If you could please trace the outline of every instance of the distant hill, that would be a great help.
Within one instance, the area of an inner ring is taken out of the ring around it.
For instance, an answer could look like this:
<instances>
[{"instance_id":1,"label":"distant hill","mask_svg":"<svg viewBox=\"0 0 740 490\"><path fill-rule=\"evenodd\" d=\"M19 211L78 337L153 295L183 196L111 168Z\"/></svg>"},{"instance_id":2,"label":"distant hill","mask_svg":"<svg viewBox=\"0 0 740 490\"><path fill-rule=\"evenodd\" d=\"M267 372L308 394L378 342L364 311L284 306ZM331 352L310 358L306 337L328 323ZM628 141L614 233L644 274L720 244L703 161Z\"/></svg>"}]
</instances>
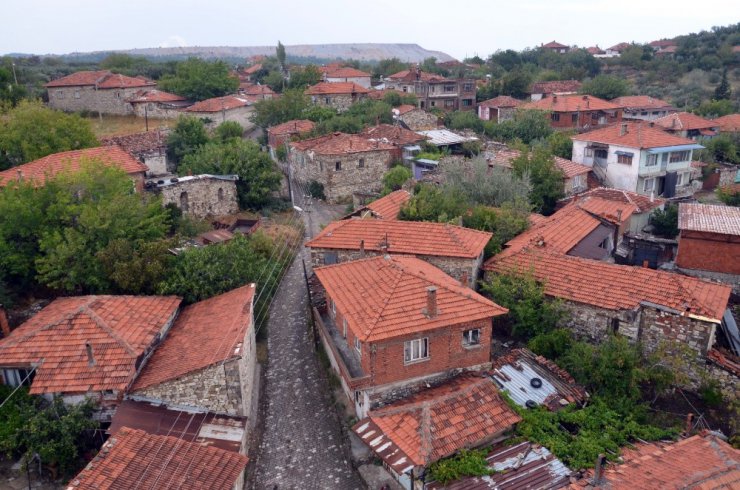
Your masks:
<instances>
[{"instance_id":1,"label":"distant hill","mask_svg":"<svg viewBox=\"0 0 740 490\"><path fill-rule=\"evenodd\" d=\"M349 43L345 44L301 45L286 46L287 58L315 60L352 59L363 61L374 61L395 57L405 62L420 62L429 57L435 57L439 61L449 61L455 59L444 52L424 49L417 44L385 43ZM275 46L249 46L237 47L227 46L205 47L194 47L145 48L124 50L88 52L86 53L78 52L57 56L67 61L86 61L94 62L102 59L110 53L122 53L159 60L168 59L181 59L193 56L209 59L243 59L257 55L275 55Z\"/></svg>"}]
</instances>

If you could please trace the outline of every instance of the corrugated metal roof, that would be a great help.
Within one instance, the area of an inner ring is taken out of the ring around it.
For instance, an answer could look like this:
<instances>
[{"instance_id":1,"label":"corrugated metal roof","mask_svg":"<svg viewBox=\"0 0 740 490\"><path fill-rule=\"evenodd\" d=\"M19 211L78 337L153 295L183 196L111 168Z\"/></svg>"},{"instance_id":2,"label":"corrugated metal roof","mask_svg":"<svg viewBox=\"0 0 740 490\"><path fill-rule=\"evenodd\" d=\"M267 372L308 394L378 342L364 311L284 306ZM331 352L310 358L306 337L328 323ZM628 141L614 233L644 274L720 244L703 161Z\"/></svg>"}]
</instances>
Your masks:
<instances>
[{"instance_id":1,"label":"corrugated metal roof","mask_svg":"<svg viewBox=\"0 0 740 490\"><path fill-rule=\"evenodd\" d=\"M463 143L470 141L476 141L479 139L475 137L467 137L445 129L440 129L438 130L433 130L417 131L417 133L428 138L428 143L437 146L444 146Z\"/></svg>"},{"instance_id":2,"label":"corrugated metal roof","mask_svg":"<svg viewBox=\"0 0 740 490\"><path fill-rule=\"evenodd\" d=\"M556 389L550 382L543 378L529 365L525 362L520 362L521 370L516 369L511 365L505 365L495 371L492 377L509 395L517 405L524 407L527 401L531 400L540 405L544 403L545 399L549 396L557 393ZM540 380L542 384L538 389L532 386L531 381L536 378ZM501 372L505 376L500 376Z\"/></svg>"}]
</instances>

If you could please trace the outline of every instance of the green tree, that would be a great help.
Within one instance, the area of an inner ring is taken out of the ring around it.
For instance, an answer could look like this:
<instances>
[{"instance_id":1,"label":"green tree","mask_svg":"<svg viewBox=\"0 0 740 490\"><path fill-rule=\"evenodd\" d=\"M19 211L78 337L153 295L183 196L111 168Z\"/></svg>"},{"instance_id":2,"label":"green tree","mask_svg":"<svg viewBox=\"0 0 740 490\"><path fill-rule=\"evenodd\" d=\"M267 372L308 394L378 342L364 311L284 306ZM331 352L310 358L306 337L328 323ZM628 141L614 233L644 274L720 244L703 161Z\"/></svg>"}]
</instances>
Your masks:
<instances>
[{"instance_id":1,"label":"green tree","mask_svg":"<svg viewBox=\"0 0 740 490\"><path fill-rule=\"evenodd\" d=\"M178 165L184 157L195 152L209 141L204 122L200 119L191 117L180 116L173 130L169 135L167 139L167 152L170 159Z\"/></svg>"},{"instance_id":2,"label":"green tree","mask_svg":"<svg viewBox=\"0 0 740 490\"><path fill-rule=\"evenodd\" d=\"M279 40L276 49L276 57L280 65L281 70L285 72L286 66L286 51L284 46Z\"/></svg>"},{"instance_id":3,"label":"green tree","mask_svg":"<svg viewBox=\"0 0 740 490\"><path fill-rule=\"evenodd\" d=\"M530 202L537 211L543 214L548 215L554 213L556 202L564 196L564 176L562 171L555 165L553 156L545 146L537 146L531 151L523 151L521 155L512 161L514 174L521 178L528 176L532 189L529 195Z\"/></svg>"},{"instance_id":4,"label":"green tree","mask_svg":"<svg viewBox=\"0 0 740 490\"><path fill-rule=\"evenodd\" d=\"M291 69L291 74L289 84L289 88L304 89L309 86L314 85L320 82L322 78L322 75L318 68L314 65L308 65L300 69Z\"/></svg>"},{"instance_id":5,"label":"green tree","mask_svg":"<svg viewBox=\"0 0 740 490\"><path fill-rule=\"evenodd\" d=\"M494 233L486 247L486 257L499 253L507 242L523 232L529 227L529 205L521 200L513 202L508 202L497 208L480 205L476 205L463 215L462 223L465 227Z\"/></svg>"},{"instance_id":6,"label":"green tree","mask_svg":"<svg viewBox=\"0 0 740 490\"><path fill-rule=\"evenodd\" d=\"M0 169L4 169L38 159L54 153L93 147L99 144L92 130L89 122L77 115L72 115L46 108L40 101L28 101L24 100L5 114L0 114Z\"/></svg>"},{"instance_id":7,"label":"green tree","mask_svg":"<svg viewBox=\"0 0 740 490\"><path fill-rule=\"evenodd\" d=\"M626 79L614 76L606 75L599 75L583 83L581 90L582 93L608 100L627 95L630 91L630 87L629 83Z\"/></svg>"},{"instance_id":8,"label":"green tree","mask_svg":"<svg viewBox=\"0 0 740 490\"><path fill-rule=\"evenodd\" d=\"M727 78L727 68L724 68L721 80L719 84L716 88L714 94L714 98L717 100L731 100L732 95L732 91L731 87Z\"/></svg>"},{"instance_id":9,"label":"green tree","mask_svg":"<svg viewBox=\"0 0 740 490\"><path fill-rule=\"evenodd\" d=\"M476 113L471 111L453 111L445 115L445 126L454 130L470 129L481 133L483 129L483 121L479 119Z\"/></svg>"},{"instance_id":10,"label":"green tree","mask_svg":"<svg viewBox=\"0 0 740 490\"><path fill-rule=\"evenodd\" d=\"M162 90L169 91L195 101L199 101L232 93L236 91L239 85L239 80L230 74L229 66L221 60L210 62L196 58L191 58L178 64L174 75L165 75L159 80L158 85Z\"/></svg>"},{"instance_id":11,"label":"green tree","mask_svg":"<svg viewBox=\"0 0 740 490\"><path fill-rule=\"evenodd\" d=\"M383 189L382 194L385 195L402 188L402 187L412 176L411 170L402 165L396 165L384 174L382 181L383 183Z\"/></svg>"},{"instance_id":12,"label":"green tree","mask_svg":"<svg viewBox=\"0 0 740 490\"><path fill-rule=\"evenodd\" d=\"M519 69L515 69L508 73L502 78L501 83L500 94L507 95L517 98L523 98L527 96L529 87L532 81L531 76L523 70Z\"/></svg>"},{"instance_id":13,"label":"green tree","mask_svg":"<svg viewBox=\"0 0 740 490\"><path fill-rule=\"evenodd\" d=\"M571 138L571 133L563 131L555 131L547 138L546 143L550 152L555 156L570 160L572 157L572 152L573 142Z\"/></svg>"},{"instance_id":14,"label":"green tree","mask_svg":"<svg viewBox=\"0 0 740 490\"><path fill-rule=\"evenodd\" d=\"M740 207L740 190L736 187L728 186L726 187L721 187L716 190L717 197L725 204L729 206Z\"/></svg>"},{"instance_id":15,"label":"green tree","mask_svg":"<svg viewBox=\"0 0 740 490\"><path fill-rule=\"evenodd\" d=\"M694 111L698 115L705 117L720 117L735 113L735 104L730 100L711 100L702 102Z\"/></svg>"},{"instance_id":16,"label":"green tree","mask_svg":"<svg viewBox=\"0 0 740 490\"><path fill-rule=\"evenodd\" d=\"M175 258L170 251L178 243L173 239L161 239L153 241L142 240L114 239L104 248L96 253L96 259L100 263L102 271L112 282L114 292L121 293L151 295L157 294L157 286L167 277Z\"/></svg>"},{"instance_id":17,"label":"green tree","mask_svg":"<svg viewBox=\"0 0 740 490\"><path fill-rule=\"evenodd\" d=\"M397 107L405 104L417 106L417 99L415 95L411 94L407 94L399 92L394 91L390 91L384 95L382 100L387 104L393 107Z\"/></svg>"},{"instance_id":18,"label":"green tree","mask_svg":"<svg viewBox=\"0 0 740 490\"><path fill-rule=\"evenodd\" d=\"M451 190L445 191L435 185L423 184L417 189L412 198L401 208L398 219L410 221L418 221L447 222L452 221L459 217L464 213L468 206L465 198Z\"/></svg>"},{"instance_id":19,"label":"green tree","mask_svg":"<svg viewBox=\"0 0 740 490\"><path fill-rule=\"evenodd\" d=\"M244 128L238 122L234 121L225 121L217 126L215 130L215 138L219 141L224 142L229 140L233 138L242 138L244 132Z\"/></svg>"},{"instance_id":20,"label":"green tree","mask_svg":"<svg viewBox=\"0 0 740 490\"><path fill-rule=\"evenodd\" d=\"M666 205L664 210L657 209L651 217L650 221L654 228L654 234L667 238L675 238L678 234L678 205Z\"/></svg>"},{"instance_id":21,"label":"green tree","mask_svg":"<svg viewBox=\"0 0 740 490\"><path fill-rule=\"evenodd\" d=\"M301 89L289 89L284 92L281 97L259 101L255 104L252 121L258 126L265 128L283 123L295 119L301 119L305 110L309 107L309 101Z\"/></svg>"},{"instance_id":22,"label":"green tree","mask_svg":"<svg viewBox=\"0 0 740 490\"><path fill-rule=\"evenodd\" d=\"M536 140L544 139L550 136L553 132L550 122L550 116L548 112L536 110L516 110L513 120L508 120L498 124L488 122L484 124L484 134L493 139L500 141L510 142L519 140L527 145Z\"/></svg>"},{"instance_id":23,"label":"green tree","mask_svg":"<svg viewBox=\"0 0 740 490\"><path fill-rule=\"evenodd\" d=\"M393 58L383 59L378 62L375 66L373 70L373 77L377 79L381 76L388 76L399 72L405 70L409 68L408 64L403 62L398 58Z\"/></svg>"},{"instance_id":24,"label":"green tree","mask_svg":"<svg viewBox=\"0 0 740 490\"><path fill-rule=\"evenodd\" d=\"M262 83L268 86L269 88L278 93L282 93L284 89L285 82L285 78L281 71L272 71L262 78Z\"/></svg>"},{"instance_id":25,"label":"green tree","mask_svg":"<svg viewBox=\"0 0 740 490\"><path fill-rule=\"evenodd\" d=\"M15 78L12 72L12 68L7 68L0 65L0 103L9 103L11 107L17 105L19 101L27 97L28 91L24 85L20 85L15 82Z\"/></svg>"},{"instance_id":26,"label":"green tree","mask_svg":"<svg viewBox=\"0 0 740 490\"><path fill-rule=\"evenodd\" d=\"M268 154L260 149L259 145L252 141L237 139L231 139L223 143L212 142L202 146L195 152L185 157L177 170L182 176L189 173L198 174L214 174L219 175L234 174L238 175L237 188L240 204L244 208L259 208L268 202L272 193L280 187L281 175Z\"/></svg>"}]
</instances>

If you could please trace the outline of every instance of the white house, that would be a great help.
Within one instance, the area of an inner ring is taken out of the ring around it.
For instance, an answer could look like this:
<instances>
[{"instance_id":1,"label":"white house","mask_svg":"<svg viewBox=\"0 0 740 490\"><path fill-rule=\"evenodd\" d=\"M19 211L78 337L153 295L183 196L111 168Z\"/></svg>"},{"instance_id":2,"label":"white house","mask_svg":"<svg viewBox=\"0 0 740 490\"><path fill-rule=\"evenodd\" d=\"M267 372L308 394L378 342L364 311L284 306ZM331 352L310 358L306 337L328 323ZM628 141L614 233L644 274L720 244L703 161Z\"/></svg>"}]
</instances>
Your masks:
<instances>
[{"instance_id":1,"label":"white house","mask_svg":"<svg viewBox=\"0 0 740 490\"><path fill-rule=\"evenodd\" d=\"M605 186L643 194L668 198L685 196L693 193L691 185L691 164L693 150L704 148L691 140L672 135L647 123L639 122L624 122L571 137L573 142L572 160L590 167Z\"/></svg>"}]
</instances>

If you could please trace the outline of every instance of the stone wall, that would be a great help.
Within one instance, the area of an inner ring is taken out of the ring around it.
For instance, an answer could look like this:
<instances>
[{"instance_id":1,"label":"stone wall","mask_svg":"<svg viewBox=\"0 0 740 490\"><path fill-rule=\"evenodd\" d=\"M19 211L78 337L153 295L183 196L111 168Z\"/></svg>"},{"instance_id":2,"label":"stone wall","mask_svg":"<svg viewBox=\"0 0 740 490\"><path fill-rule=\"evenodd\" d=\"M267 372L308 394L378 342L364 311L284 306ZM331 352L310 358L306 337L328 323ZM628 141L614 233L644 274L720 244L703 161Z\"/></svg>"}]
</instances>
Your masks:
<instances>
[{"instance_id":1,"label":"stone wall","mask_svg":"<svg viewBox=\"0 0 740 490\"><path fill-rule=\"evenodd\" d=\"M169 183L157 189L162 195L163 205L174 204L180 208L184 213L201 219L211 216L219 216L233 214L239 211L238 201L235 181L212 178L197 178L192 180L181 180L175 183Z\"/></svg>"},{"instance_id":2,"label":"stone wall","mask_svg":"<svg viewBox=\"0 0 740 490\"><path fill-rule=\"evenodd\" d=\"M148 169L148 174L153 176L169 174L168 162L165 149L163 147L159 153L155 152L145 155L141 159Z\"/></svg>"},{"instance_id":3,"label":"stone wall","mask_svg":"<svg viewBox=\"0 0 740 490\"><path fill-rule=\"evenodd\" d=\"M136 94L141 88L101 89L96 89L92 86L76 87L56 87L48 89L49 107L69 112L90 111L99 112L103 114L128 115L133 113L133 108L127 100Z\"/></svg>"},{"instance_id":4,"label":"stone wall","mask_svg":"<svg viewBox=\"0 0 740 490\"><path fill-rule=\"evenodd\" d=\"M579 338L594 343L603 342L610 334L617 333L625 336L634 341L638 340L640 332L640 310L613 310L562 300L561 304L566 313L561 323L565 327L571 330Z\"/></svg>"},{"instance_id":5,"label":"stone wall","mask_svg":"<svg viewBox=\"0 0 740 490\"><path fill-rule=\"evenodd\" d=\"M183 114L182 109L184 107L177 107L167 104L152 102L140 102L138 103L129 103L132 107L132 112L137 116L142 118L147 117L153 119L175 119Z\"/></svg>"},{"instance_id":6,"label":"stone wall","mask_svg":"<svg viewBox=\"0 0 740 490\"><path fill-rule=\"evenodd\" d=\"M247 131L252 130L255 126L251 119L254 110L254 106L244 106L223 111L213 112L183 112L184 115L202 119L206 122L206 126L211 129L226 121L233 121L237 122Z\"/></svg>"},{"instance_id":7,"label":"stone wall","mask_svg":"<svg viewBox=\"0 0 740 490\"><path fill-rule=\"evenodd\" d=\"M413 131L434 130L438 128L439 124L438 117L433 114L420 109L416 109L405 113L398 117L409 129Z\"/></svg>"},{"instance_id":8,"label":"stone wall","mask_svg":"<svg viewBox=\"0 0 740 490\"><path fill-rule=\"evenodd\" d=\"M355 96L348 94L334 94L330 95L315 95L310 97L313 104L322 107L327 107L335 109L339 112L345 112L354 103L364 98L364 94L359 94Z\"/></svg>"},{"instance_id":9,"label":"stone wall","mask_svg":"<svg viewBox=\"0 0 740 490\"><path fill-rule=\"evenodd\" d=\"M655 308L644 306L642 310L642 331L641 340L647 350L654 350L662 340L675 340L687 345L693 350L697 352L701 358L705 358L708 351L714 343L715 339L716 324L702 321L685 316L680 315L662 308Z\"/></svg>"}]
</instances>

